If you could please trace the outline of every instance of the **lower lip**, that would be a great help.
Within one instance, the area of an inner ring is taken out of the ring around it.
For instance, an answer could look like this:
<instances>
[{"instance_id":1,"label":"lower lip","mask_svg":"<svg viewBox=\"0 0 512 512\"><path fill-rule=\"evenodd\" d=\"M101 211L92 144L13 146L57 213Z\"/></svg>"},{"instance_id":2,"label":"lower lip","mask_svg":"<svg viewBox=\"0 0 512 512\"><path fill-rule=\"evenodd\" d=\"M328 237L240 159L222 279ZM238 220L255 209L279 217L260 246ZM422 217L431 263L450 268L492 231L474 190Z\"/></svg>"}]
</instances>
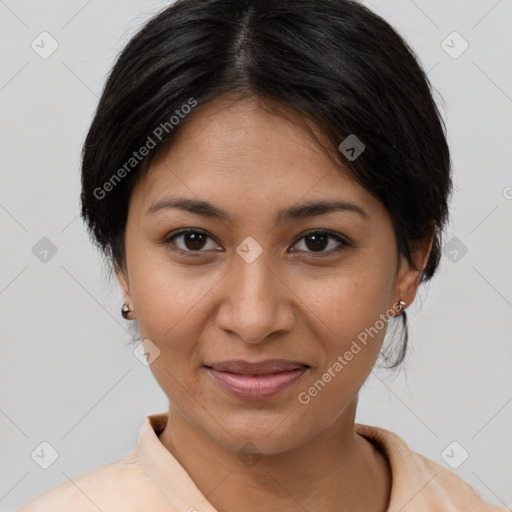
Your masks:
<instances>
[{"instance_id":1,"label":"lower lip","mask_svg":"<svg viewBox=\"0 0 512 512\"><path fill-rule=\"evenodd\" d=\"M275 396L290 386L300 378L309 368L307 367L302 367L294 370L265 375L244 375L220 371L207 367L208 372L222 387L237 397L248 400L258 400L270 398Z\"/></svg>"}]
</instances>

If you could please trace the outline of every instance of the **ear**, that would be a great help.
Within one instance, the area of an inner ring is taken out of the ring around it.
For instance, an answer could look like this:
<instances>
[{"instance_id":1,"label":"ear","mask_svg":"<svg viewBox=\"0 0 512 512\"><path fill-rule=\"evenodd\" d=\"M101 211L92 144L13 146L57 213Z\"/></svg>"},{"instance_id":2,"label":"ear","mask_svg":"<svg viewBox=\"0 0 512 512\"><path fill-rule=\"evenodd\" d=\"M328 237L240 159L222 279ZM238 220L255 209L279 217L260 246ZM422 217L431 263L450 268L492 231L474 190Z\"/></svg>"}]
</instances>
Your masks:
<instances>
[{"instance_id":1,"label":"ear","mask_svg":"<svg viewBox=\"0 0 512 512\"><path fill-rule=\"evenodd\" d=\"M421 240L411 242L411 258L414 263L415 268L409 264L403 256L395 289L397 296L395 302L402 300L406 302L406 307L410 305L414 300L420 283L422 274L428 260L432 248L435 231L435 227L433 224L428 236Z\"/></svg>"},{"instance_id":2,"label":"ear","mask_svg":"<svg viewBox=\"0 0 512 512\"><path fill-rule=\"evenodd\" d=\"M134 304L133 303L130 292L130 289L128 273L126 268L120 268L116 266L115 272L121 289L124 301L130 305Z\"/></svg>"}]
</instances>

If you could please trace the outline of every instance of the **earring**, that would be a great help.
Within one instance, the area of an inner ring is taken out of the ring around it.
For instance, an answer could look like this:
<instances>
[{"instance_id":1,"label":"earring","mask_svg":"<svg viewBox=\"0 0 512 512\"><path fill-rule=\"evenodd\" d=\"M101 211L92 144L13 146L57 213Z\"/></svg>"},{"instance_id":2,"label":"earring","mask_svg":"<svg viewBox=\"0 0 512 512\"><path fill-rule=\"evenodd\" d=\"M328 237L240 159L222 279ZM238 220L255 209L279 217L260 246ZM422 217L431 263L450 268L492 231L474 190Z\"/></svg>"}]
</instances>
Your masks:
<instances>
[{"instance_id":1,"label":"earring","mask_svg":"<svg viewBox=\"0 0 512 512\"><path fill-rule=\"evenodd\" d=\"M126 302L122 304L121 313L124 319L129 319L129 313L132 311L127 303Z\"/></svg>"},{"instance_id":2,"label":"earring","mask_svg":"<svg viewBox=\"0 0 512 512\"><path fill-rule=\"evenodd\" d=\"M399 312L398 314L399 314L403 311L404 307L406 304L406 302L401 300L400 300L398 304L398 308Z\"/></svg>"}]
</instances>

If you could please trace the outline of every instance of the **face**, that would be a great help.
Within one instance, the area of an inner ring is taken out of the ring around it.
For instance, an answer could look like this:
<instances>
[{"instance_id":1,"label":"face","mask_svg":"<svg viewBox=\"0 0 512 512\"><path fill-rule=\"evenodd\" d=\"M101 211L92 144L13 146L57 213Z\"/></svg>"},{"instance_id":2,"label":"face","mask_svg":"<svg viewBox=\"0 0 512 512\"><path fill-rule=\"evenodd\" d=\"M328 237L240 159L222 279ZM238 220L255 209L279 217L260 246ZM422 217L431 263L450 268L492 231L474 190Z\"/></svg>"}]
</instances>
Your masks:
<instances>
[{"instance_id":1,"label":"face","mask_svg":"<svg viewBox=\"0 0 512 512\"><path fill-rule=\"evenodd\" d=\"M334 163L298 124L268 112L256 98L227 106L219 98L192 112L169 147L153 162L147 174L139 180L131 196L125 236L126 268L118 274L126 300L135 311L141 336L149 353L158 354L149 367L177 413L195 428L222 444L237 449L249 440L258 439L260 451L277 452L300 444L341 420L348 405L357 402L357 394L376 361L386 330L386 321L397 300L413 301L420 274L399 260L391 219L381 202L354 181L344 169ZM248 398L234 394L219 383L205 366L235 358L255 362L273 358L300 362L308 367L297 379L272 397ZM164 203L177 198L208 203L212 207L189 209L184 201L180 207ZM345 208L304 210L305 203L336 201ZM421 269L428 255L429 245L419 254Z\"/></svg>"}]
</instances>

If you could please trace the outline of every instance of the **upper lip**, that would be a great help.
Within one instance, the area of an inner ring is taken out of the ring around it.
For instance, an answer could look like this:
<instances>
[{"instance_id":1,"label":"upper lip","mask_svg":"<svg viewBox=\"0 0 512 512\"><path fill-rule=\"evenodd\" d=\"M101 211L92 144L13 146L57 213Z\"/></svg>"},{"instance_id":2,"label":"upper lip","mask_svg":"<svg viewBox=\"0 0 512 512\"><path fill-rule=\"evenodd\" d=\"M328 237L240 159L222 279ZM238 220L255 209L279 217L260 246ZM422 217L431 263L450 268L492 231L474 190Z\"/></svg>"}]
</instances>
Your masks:
<instances>
[{"instance_id":1,"label":"upper lip","mask_svg":"<svg viewBox=\"0 0 512 512\"><path fill-rule=\"evenodd\" d=\"M231 360L213 363L205 365L218 371L223 371L240 374L269 374L283 372L305 367L309 367L309 365L300 362L282 359L269 359L257 362L250 362L238 359L239 360Z\"/></svg>"}]
</instances>

